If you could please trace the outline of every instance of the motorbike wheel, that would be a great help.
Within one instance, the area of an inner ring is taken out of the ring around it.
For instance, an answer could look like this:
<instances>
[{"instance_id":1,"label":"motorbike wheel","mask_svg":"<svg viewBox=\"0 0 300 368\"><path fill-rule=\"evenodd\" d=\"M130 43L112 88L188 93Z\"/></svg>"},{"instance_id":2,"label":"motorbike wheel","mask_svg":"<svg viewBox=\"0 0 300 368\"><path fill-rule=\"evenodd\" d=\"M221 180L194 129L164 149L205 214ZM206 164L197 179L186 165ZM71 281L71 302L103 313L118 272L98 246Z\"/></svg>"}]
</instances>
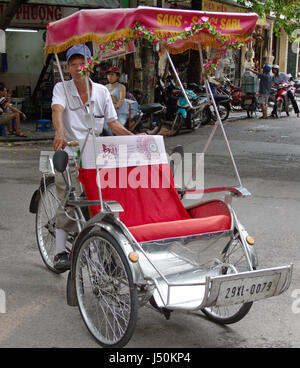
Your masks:
<instances>
[{"instance_id":1,"label":"motorbike wheel","mask_svg":"<svg viewBox=\"0 0 300 368\"><path fill-rule=\"evenodd\" d=\"M228 118L230 111L230 107L226 105L222 104L218 104L218 109L221 120L224 121ZM214 108L212 114L212 118L215 122L217 119L217 117Z\"/></svg>"},{"instance_id":2,"label":"motorbike wheel","mask_svg":"<svg viewBox=\"0 0 300 368\"><path fill-rule=\"evenodd\" d=\"M158 121L154 121L151 115L144 115L142 119L137 128L138 132L141 133L146 133L149 135L154 135L158 134L161 129L162 125L162 121L160 117L156 120Z\"/></svg>"},{"instance_id":3,"label":"motorbike wheel","mask_svg":"<svg viewBox=\"0 0 300 368\"><path fill-rule=\"evenodd\" d=\"M176 114L176 115L171 127L171 131L170 136L174 136L178 135L179 131L180 131L184 124L184 119L182 115L180 114Z\"/></svg>"},{"instance_id":4,"label":"motorbike wheel","mask_svg":"<svg viewBox=\"0 0 300 368\"><path fill-rule=\"evenodd\" d=\"M280 101L276 101L277 109L276 108L276 113L278 118L282 117L283 107L283 101L279 100Z\"/></svg>"},{"instance_id":5,"label":"motorbike wheel","mask_svg":"<svg viewBox=\"0 0 300 368\"><path fill-rule=\"evenodd\" d=\"M40 197L37 208L35 225L36 231L36 235L38 247L40 253L43 261L49 270L55 273L61 273L55 269L53 265L54 258L56 251L55 233L56 225L55 223L56 219L56 211L60 202L58 198L57 199L56 189L54 181L54 177L47 177L46 181L46 186L45 188L43 181L40 187Z\"/></svg>"},{"instance_id":6,"label":"motorbike wheel","mask_svg":"<svg viewBox=\"0 0 300 368\"><path fill-rule=\"evenodd\" d=\"M74 254L74 258L73 262L75 275L75 291L81 315L88 330L98 343L104 347L123 347L130 339L134 331L137 319L138 303L137 287L133 282L133 278L128 260L120 246L111 235L106 232L97 230L90 233L84 237Z\"/></svg>"},{"instance_id":7,"label":"motorbike wheel","mask_svg":"<svg viewBox=\"0 0 300 368\"><path fill-rule=\"evenodd\" d=\"M237 322L241 320L249 311L253 303L254 302L247 302L247 303L224 306L218 306L208 307L201 310L207 316L209 320L221 324L232 324ZM225 247L223 251L223 262L228 263L234 265L238 272L245 272L250 270L250 267L240 238L232 240L230 244ZM226 274L230 271L228 267L223 267L222 274Z\"/></svg>"},{"instance_id":8,"label":"motorbike wheel","mask_svg":"<svg viewBox=\"0 0 300 368\"><path fill-rule=\"evenodd\" d=\"M287 115L288 117L289 115L289 101L290 100L286 99L284 104L284 108Z\"/></svg>"},{"instance_id":9,"label":"motorbike wheel","mask_svg":"<svg viewBox=\"0 0 300 368\"><path fill-rule=\"evenodd\" d=\"M247 110L247 117L249 118L253 118L253 115L256 113L257 109L256 104L252 103L251 106L250 104Z\"/></svg>"},{"instance_id":10,"label":"motorbike wheel","mask_svg":"<svg viewBox=\"0 0 300 368\"><path fill-rule=\"evenodd\" d=\"M205 125L210 123L212 119L212 115L213 115L209 105L208 105L203 109L202 114L202 125Z\"/></svg>"}]
</instances>

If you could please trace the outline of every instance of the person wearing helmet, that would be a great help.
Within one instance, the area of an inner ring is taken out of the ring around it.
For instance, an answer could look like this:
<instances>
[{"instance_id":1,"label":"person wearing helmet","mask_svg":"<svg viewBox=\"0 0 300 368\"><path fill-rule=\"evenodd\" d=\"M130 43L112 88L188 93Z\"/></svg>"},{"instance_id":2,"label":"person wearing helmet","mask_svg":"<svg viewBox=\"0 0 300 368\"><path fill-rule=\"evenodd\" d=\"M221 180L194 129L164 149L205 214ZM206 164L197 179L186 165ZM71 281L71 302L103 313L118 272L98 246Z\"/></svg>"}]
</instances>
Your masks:
<instances>
[{"instance_id":1,"label":"person wearing helmet","mask_svg":"<svg viewBox=\"0 0 300 368\"><path fill-rule=\"evenodd\" d=\"M116 110L119 122L124 126L129 116L129 106L125 100L126 96L126 87L118 81L120 80L121 72L119 68L115 66L111 66L107 71L107 78L109 83L106 86L109 91L112 98L113 103ZM106 131L111 135L112 134L109 128L105 127Z\"/></svg>"},{"instance_id":2,"label":"person wearing helmet","mask_svg":"<svg viewBox=\"0 0 300 368\"><path fill-rule=\"evenodd\" d=\"M271 91L272 83L272 78L270 74L271 69L271 65L265 65L263 68L263 73L260 73L250 68L246 69L256 74L260 80L259 87L259 98L258 102L261 104L262 110L263 115L259 118L262 119L266 119L268 118L267 111L268 102Z\"/></svg>"},{"instance_id":3,"label":"person wearing helmet","mask_svg":"<svg viewBox=\"0 0 300 368\"><path fill-rule=\"evenodd\" d=\"M290 75L286 74L287 73L280 72L280 67L276 64L272 66L272 74L273 72L272 82L275 86L281 83L285 83L290 84ZM293 93L289 90L287 94L293 106L295 114L299 117L300 117L299 108L296 101ZM276 104L274 104L274 106L273 110L271 114L271 118L276 116Z\"/></svg>"}]
</instances>

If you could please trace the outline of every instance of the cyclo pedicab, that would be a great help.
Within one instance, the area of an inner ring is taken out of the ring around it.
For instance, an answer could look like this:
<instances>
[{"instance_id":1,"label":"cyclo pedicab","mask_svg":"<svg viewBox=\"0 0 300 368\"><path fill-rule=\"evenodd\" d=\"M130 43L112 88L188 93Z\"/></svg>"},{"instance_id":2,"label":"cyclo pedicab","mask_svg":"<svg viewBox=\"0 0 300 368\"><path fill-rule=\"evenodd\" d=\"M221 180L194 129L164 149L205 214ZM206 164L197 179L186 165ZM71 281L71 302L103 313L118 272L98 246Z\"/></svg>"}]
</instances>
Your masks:
<instances>
[{"instance_id":1,"label":"cyclo pedicab","mask_svg":"<svg viewBox=\"0 0 300 368\"><path fill-rule=\"evenodd\" d=\"M262 269L258 269L258 261L253 240L239 221L232 207L232 198L242 198L251 194L242 185L232 153L209 84L205 78L206 91L213 104L218 118L204 149L204 154L217 128L221 128L239 182L238 186L209 188L194 191L176 187L167 158L162 136L149 136L95 137L95 119L90 95L88 100L87 129L86 139L79 141L80 150L74 146L74 155L85 196L75 192L68 174L68 162L64 151L50 152L41 152L40 169L43 173L40 187L32 198L30 210L36 213L36 228L38 244L44 262L54 272L53 260L55 245L55 210L60 205L69 217L77 221L78 233L70 235L71 269L68 275L67 288L67 303L72 306L78 306L86 327L99 344L105 347L121 347L128 343L134 331L139 308L149 303L168 318L173 310L192 311L202 311L210 320L222 324L231 324L239 321L248 313L254 301L278 295L287 290L291 281L292 265ZM82 10L48 25L46 44L46 53L54 53L63 79L57 54L76 44L81 44L90 41L97 42L101 51L123 45L137 37L145 37L153 43L159 43L161 50L166 53L186 99L191 104L175 69L170 54L191 48L199 50L202 71L208 68L212 63L204 65L201 46L223 46L218 54L223 54L225 48L246 40L253 31L258 17L252 13L248 14L220 13L140 7L136 9ZM65 198L61 203L57 200L53 180L54 167L64 175L67 186ZM191 193L198 193L201 198L196 203L185 206L181 200ZM87 72L96 59L87 60L83 69ZM205 200L206 194L213 194L213 199ZM88 84L88 71L85 75ZM75 109L83 106L70 106Z\"/></svg>"}]
</instances>

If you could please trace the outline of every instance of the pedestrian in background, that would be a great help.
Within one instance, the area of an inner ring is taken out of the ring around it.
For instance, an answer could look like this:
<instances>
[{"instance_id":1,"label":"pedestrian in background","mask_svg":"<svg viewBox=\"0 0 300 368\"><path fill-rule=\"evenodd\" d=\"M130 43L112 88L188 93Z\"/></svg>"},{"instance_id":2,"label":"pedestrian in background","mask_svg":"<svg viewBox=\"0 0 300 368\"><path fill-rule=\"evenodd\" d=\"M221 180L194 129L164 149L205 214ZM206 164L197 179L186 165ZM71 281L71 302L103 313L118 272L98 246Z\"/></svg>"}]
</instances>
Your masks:
<instances>
[{"instance_id":1,"label":"pedestrian in background","mask_svg":"<svg viewBox=\"0 0 300 368\"><path fill-rule=\"evenodd\" d=\"M268 101L271 93L272 81L272 76L270 75L271 67L270 65L265 65L263 68L263 73L260 73L250 68L246 69L250 71L257 75L260 81L259 86L259 97L258 101L261 105L263 115L259 118L262 119L266 119L268 118L267 111Z\"/></svg>"}]
</instances>

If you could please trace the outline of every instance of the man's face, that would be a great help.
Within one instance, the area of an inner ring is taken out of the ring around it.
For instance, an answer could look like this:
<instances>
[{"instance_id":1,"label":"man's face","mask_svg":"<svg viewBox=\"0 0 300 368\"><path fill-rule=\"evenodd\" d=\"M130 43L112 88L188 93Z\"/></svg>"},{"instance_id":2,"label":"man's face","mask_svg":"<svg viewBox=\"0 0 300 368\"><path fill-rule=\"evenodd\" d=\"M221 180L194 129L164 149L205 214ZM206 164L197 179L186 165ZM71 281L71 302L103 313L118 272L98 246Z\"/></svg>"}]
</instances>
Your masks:
<instances>
[{"instance_id":1,"label":"man's face","mask_svg":"<svg viewBox=\"0 0 300 368\"><path fill-rule=\"evenodd\" d=\"M278 74L279 70L276 68L272 68L272 73L276 75Z\"/></svg>"},{"instance_id":2,"label":"man's face","mask_svg":"<svg viewBox=\"0 0 300 368\"><path fill-rule=\"evenodd\" d=\"M72 79L77 80L79 80L83 78L83 76L78 73L81 71L81 67L85 62L83 61L85 61L83 56L76 55L76 56L70 58L70 59L67 64L67 69L71 75Z\"/></svg>"}]
</instances>

